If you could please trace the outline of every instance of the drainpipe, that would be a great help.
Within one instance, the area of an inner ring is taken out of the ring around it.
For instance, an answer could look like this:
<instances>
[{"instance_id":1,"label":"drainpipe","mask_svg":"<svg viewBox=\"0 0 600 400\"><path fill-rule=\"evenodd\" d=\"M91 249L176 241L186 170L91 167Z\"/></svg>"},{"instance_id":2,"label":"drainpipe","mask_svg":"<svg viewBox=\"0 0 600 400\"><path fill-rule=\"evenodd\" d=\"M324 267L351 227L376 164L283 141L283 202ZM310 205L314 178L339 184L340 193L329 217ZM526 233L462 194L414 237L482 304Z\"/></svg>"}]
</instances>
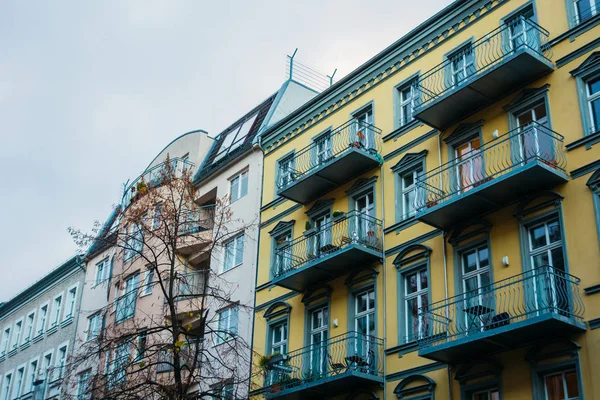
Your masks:
<instances>
[{"instance_id":1,"label":"drainpipe","mask_svg":"<svg viewBox=\"0 0 600 400\"><path fill-rule=\"evenodd\" d=\"M382 264L383 272L382 278L383 286L383 328L384 332L383 339L383 371L384 383L383 400L386 400L386 390L385 386L386 368L386 359L385 352L387 340L387 335L385 331L387 324L386 322L387 318L387 307L386 272L385 241L385 233L383 232L384 228L385 220L385 206L384 202L385 194L384 175L383 170L383 162L380 166L381 186L381 195L382 225L382 240L383 260Z\"/></svg>"}]
</instances>

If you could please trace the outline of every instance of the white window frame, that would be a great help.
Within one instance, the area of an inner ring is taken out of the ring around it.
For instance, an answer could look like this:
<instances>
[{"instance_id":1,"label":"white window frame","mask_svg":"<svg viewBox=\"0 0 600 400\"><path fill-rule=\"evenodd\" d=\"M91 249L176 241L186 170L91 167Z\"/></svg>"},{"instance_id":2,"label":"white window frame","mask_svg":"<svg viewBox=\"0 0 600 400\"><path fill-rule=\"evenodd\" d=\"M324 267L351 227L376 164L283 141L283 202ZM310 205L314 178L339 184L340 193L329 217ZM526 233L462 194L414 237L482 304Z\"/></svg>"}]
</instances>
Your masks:
<instances>
[{"instance_id":1,"label":"white window frame","mask_svg":"<svg viewBox=\"0 0 600 400\"><path fill-rule=\"evenodd\" d=\"M469 80L470 77L476 74L475 61L475 54L474 56L475 49L471 43L464 46L449 56L450 62L450 68L452 87L453 88ZM457 82L457 76L462 73L464 76ZM459 61L458 69L455 69L455 61ZM473 72L469 73L471 67L473 68Z\"/></svg>"},{"instance_id":2,"label":"white window frame","mask_svg":"<svg viewBox=\"0 0 600 400\"><path fill-rule=\"evenodd\" d=\"M44 369L43 374L44 380L46 384L51 381L52 376L51 372L53 368L54 358L54 349L51 349L43 353L41 360L40 370L40 372L43 367ZM50 361L48 365L44 365L44 363L48 355L50 355Z\"/></svg>"},{"instance_id":3,"label":"white window frame","mask_svg":"<svg viewBox=\"0 0 600 400\"><path fill-rule=\"evenodd\" d=\"M54 296L52 302L52 321L49 323L51 324L50 328L52 328L59 325L61 320L61 313L64 313L64 292L60 292L60 293ZM56 309L56 301L59 297L61 299L60 304L58 308L58 312Z\"/></svg>"},{"instance_id":4,"label":"white window frame","mask_svg":"<svg viewBox=\"0 0 600 400\"><path fill-rule=\"evenodd\" d=\"M91 396L84 394L86 393L81 393L83 379L81 378L85 376L86 385L87 387L92 376L92 370L93 369L89 368L77 374L77 380L76 399L79 400L83 400L91 398ZM87 388L86 386L86 390L87 392Z\"/></svg>"},{"instance_id":5,"label":"white window frame","mask_svg":"<svg viewBox=\"0 0 600 400\"><path fill-rule=\"evenodd\" d=\"M217 322L218 326L218 331L224 331L216 333L216 338L215 343L218 345L226 342L233 339L238 336L239 320L239 306L233 306L219 312L218 315L219 317ZM236 313L236 324L232 326L232 316ZM221 321L226 320L226 326L221 326ZM232 331L232 328L235 328L235 332Z\"/></svg>"},{"instance_id":6,"label":"white window frame","mask_svg":"<svg viewBox=\"0 0 600 400\"><path fill-rule=\"evenodd\" d=\"M588 20L598 14L600 6L600 1L598 0L589 0L590 2L590 16L584 20L586 20ZM577 3L581 0L573 0L573 11L575 19L575 25L579 25L580 24L584 21L579 14L579 9L578 11Z\"/></svg>"},{"instance_id":7,"label":"white window frame","mask_svg":"<svg viewBox=\"0 0 600 400\"><path fill-rule=\"evenodd\" d=\"M160 202L155 204L153 209L152 216L151 229L154 230L160 227L161 223L162 210L163 204L164 203Z\"/></svg>"},{"instance_id":8,"label":"white window frame","mask_svg":"<svg viewBox=\"0 0 600 400\"><path fill-rule=\"evenodd\" d=\"M34 309L27 313L25 320L28 323L25 327L25 334L27 335L22 335L22 343L20 344L24 344L32 340L35 336L36 332L35 333L36 317L36 309ZM33 317L31 321L31 324L29 324L29 317L32 316L33 314Z\"/></svg>"},{"instance_id":9,"label":"white window frame","mask_svg":"<svg viewBox=\"0 0 600 400\"><path fill-rule=\"evenodd\" d=\"M405 85L397 88L398 92L398 103L400 108L398 111L400 117L398 123L400 127L406 126L410 122L414 121L413 110L414 112L415 98L415 84L416 80L413 80ZM403 99L403 93L408 89L410 93L410 97L407 99ZM407 119L407 117L404 112L404 108L408 105L410 109L410 114Z\"/></svg>"},{"instance_id":10,"label":"white window frame","mask_svg":"<svg viewBox=\"0 0 600 400\"><path fill-rule=\"evenodd\" d=\"M95 272L94 283L93 287L94 287L101 284L106 280L109 267L109 261L110 257L106 256L103 260L97 263L96 262L95 268L96 268ZM100 271L99 267L103 268L101 274Z\"/></svg>"},{"instance_id":11,"label":"white window frame","mask_svg":"<svg viewBox=\"0 0 600 400\"><path fill-rule=\"evenodd\" d=\"M21 317L15 321L13 329L12 342L10 347L10 351L14 350L18 348L22 339L22 336L24 328L24 317ZM19 326L19 330L17 332L17 326Z\"/></svg>"},{"instance_id":12,"label":"white window frame","mask_svg":"<svg viewBox=\"0 0 600 400\"><path fill-rule=\"evenodd\" d=\"M10 369L12 370L6 372L3 377L2 384L2 388L0 394L2 396L1 400L10 400L12 397L12 389L14 385L14 369ZM8 386L6 384L7 379L9 379Z\"/></svg>"},{"instance_id":13,"label":"white window frame","mask_svg":"<svg viewBox=\"0 0 600 400\"><path fill-rule=\"evenodd\" d=\"M64 372L64 368L67 364L67 360L69 355L69 342L67 341L57 346L56 351L56 356L54 362L54 368L55 370L53 374L53 381L55 381L63 378ZM62 360L60 354L63 347L65 350L64 364L61 366ZM57 376L58 373L58 378Z\"/></svg>"},{"instance_id":14,"label":"white window frame","mask_svg":"<svg viewBox=\"0 0 600 400\"><path fill-rule=\"evenodd\" d=\"M153 290L154 282L154 267L147 267L145 271L144 272L142 284L141 288L140 297L146 296L152 294Z\"/></svg>"},{"instance_id":15,"label":"white window frame","mask_svg":"<svg viewBox=\"0 0 600 400\"><path fill-rule=\"evenodd\" d=\"M580 391L581 386L580 385L580 380L579 375L576 368L568 368L566 369L562 369L559 371L554 372L543 375L542 379L542 383L544 388L544 398L548 400L548 389L546 383L546 378L548 377L560 375L562 379L563 386L564 392L564 398L567 400L578 400L582 398L582 395ZM567 388L566 373L574 372L577 378L579 395L576 397L568 397Z\"/></svg>"},{"instance_id":16,"label":"white window frame","mask_svg":"<svg viewBox=\"0 0 600 400\"><path fill-rule=\"evenodd\" d=\"M423 173L422 166L418 164L418 166L402 172L399 175L401 190L402 213L401 217L402 221L415 216L416 215L417 209L416 204L413 203L412 207L413 209L411 213L410 208L407 201L407 195L411 192L415 192L414 200L417 201L417 193L418 187L416 183L419 175ZM413 184L405 187L404 177L410 174L413 178Z\"/></svg>"},{"instance_id":17,"label":"white window frame","mask_svg":"<svg viewBox=\"0 0 600 400\"><path fill-rule=\"evenodd\" d=\"M48 323L49 317L51 310L50 303L51 302L47 301L40 305L38 312L38 317L36 323L36 337L43 334L46 330L46 327ZM41 320L42 314L42 310L45 306L46 308L46 313L44 319L45 320Z\"/></svg>"},{"instance_id":18,"label":"white window frame","mask_svg":"<svg viewBox=\"0 0 600 400\"><path fill-rule=\"evenodd\" d=\"M87 318L87 325L85 333L86 335L86 342L90 341L98 337L102 329L102 313L98 312L91 315ZM98 321L98 326L96 327L93 326L93 322L96 317L97 317ZM96 332L93 328L97 328ZM95 336L94 334L95 331Z\"/></svg>"},{"instance_id":19,"label":"white window frame","mask_svg":"<svg viewBox=\"0 0 600 400\"><path fill-rule=\"evenodd\" d=\"M230 202L233 203L239 200L244 197L248 194L249 176L249 169L245 169L238 173L229 179L229 188ZM234 181L238 180L237 193L234 193ZM244 186L243 184L244 180L244 176L246 184L245 187L245 193L244 190Z\"/></svg>"},{"instance_id":20,"label":"white window frame","mask_svg":"<svg viewBox=\"0 0 600 400\"><path fill-rule=\"evenodd\" d=\"M39 372L40 366L40 357L38 356L31 359L28 364L27 376L26 385L27 391L23 392L26 393L31 393L33 390L34 383L36 379L35 379ZM35 361L36 365L36 366L34 370L32 372L32 365Z\"/></svg>"},{"instance_id":21,"label":"white window frame","mask_svg":"<svg viewBox=\"0 0 600 400\"><path fill-rule=\"evenodd\" d=\"M600 76L596 75L584 80L585 88L585 93L586 97L589 122L590 131L585 134L591 134L596 132L600 130L600 121L594 121L594 114L592 106L592 103L600 98L600 90L594 94L590 94L590 82L596 80L596 79L600 80Z\"/></svg>"},{"instance_id":22,"label":"white window frame","mask_svg":"<svg viewBox=\"0 0 600 400\"><path fill-rule=\"evenodd\" d=\"M232 238L227 240L224 244L224 259L222 264L221 273L226 272L242 264L243 264L245 247L245 231L236 235ZM238 252L241 252L241 260L238 262L237 258ZM231 260L231 265L227 266L228 260ZM229 249L230 244L232 247L231 252Z\"/></svg>"},{"instance_id":23,"label":"white window frame","mask_svg":"<svg viewBox=\"0 0 600 400\"><path fill-rule=\"evenodd\" d=\"M13 332L12 328L12 324L4 328L3 332L2 343L3 348L1 354L4 355L9 352L11 351L10 348L11 341L12 337L11 337Z\"/></svg>"},{"instance_id":24,"label":"white window frame","mask_svg":"<svg viewBox=\"0 0 600 400\"><path fill-rule=\"evenodd\" d=\"M426 336L427 334L427 321L417 315L418 323L418 332L412 332L414 336L409 338L409 329L413 326L410 324L412 315L409 311L409 301L415 299L417 300L417 306L419 310L423 307L422 300L422 296L426 294L429 304L429 292L431 283L429 277L426 264L422 266L414 269L403 274L404 298L405 328L405 337L407 341L414 341ZM412 293L408 293L409 284L408 280L409 276L413 275L416 274L417 280L417 290ZM420 277L423 273L427 279L427 288L423 289Z\"/></svg>"},{"instance_id":25,"label":"white window frame","mask_svg":"<svg viewBox=\"0 0 600 400\"><path fill-rule=\"evenodd\" d=\"M280 320L269 325L270 333L270 353L273 354L277 353L282 354L286 354L288 349L289 331L288 319ZM281 334L282 340L275 342L275 332L279 330ZM283 347L287 351L281 351Z\"/></svg>"},{"instance_id":26,"label":"white window frame","mask_svg":"<svg viewBox=\"0 0 600 400\"><path fill-rule=\"evenodd\" d=\"M18 365L15 369L15 374L13 383L12 394L12 398L15 399L19 399L23 394L23 389L27 374L27 365L28 364L24 363L20 365ZM17 375L22 369L22 373L21 380L16 386L17 381Z\"/></svg>"},{"instance_id":27,"label":"white window frame","mask_svg":"<svg viewBox=\"0 0 600 400\"><path fill-rule=\"evenodd\" d=\"M71 318L75 317L77 303L78 289L78 283L76 283L69 287L66 291L66 302L70 303L65 305L66 306L63 311L63 322ZM72 300L70 298L70 294L74 289L74 296Z\"/></svg>"}]
</instances>

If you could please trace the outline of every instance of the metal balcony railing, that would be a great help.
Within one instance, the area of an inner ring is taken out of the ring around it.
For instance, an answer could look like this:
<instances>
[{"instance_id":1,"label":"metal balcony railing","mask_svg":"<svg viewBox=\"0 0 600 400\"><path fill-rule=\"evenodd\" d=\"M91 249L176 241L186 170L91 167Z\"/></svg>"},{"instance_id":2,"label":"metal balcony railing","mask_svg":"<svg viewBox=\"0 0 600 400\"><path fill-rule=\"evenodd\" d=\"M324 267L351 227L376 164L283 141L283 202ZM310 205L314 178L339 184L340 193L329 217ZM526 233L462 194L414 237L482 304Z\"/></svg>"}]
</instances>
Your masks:
<instances>
[{"instance_id":1,"label":"metal balcony railing","mask_svg":"<svg viewBox=\"0 0 600 400\"><path fill-rule=\"evenodd\" d=\"M528 164L538 161L565 173L566 161L566 153L563 141L563 136L538 123L534 122L526 126L515 129L480 147L471 151L463 156L455 159L418 177L416 182L417 190L415 198L415 208L420 212L449 200L455 197Z\"/></svg>"},{"instance_id":2,"label":"metal balcony railing","mask_svg":"<svg viewBox=\"0 0 600 400\"><path fill-rule=\"evenodd\" d=\"M310 345L283 355L283 361L277 364L268 367L265 382L266 393L272 393L310 384L318 385L320 381L334 379L353 372L357 372L375 377L383 377L383 362L384 352L382 339L352 331L341 335L333 337L321 342Z\"/></svg>"},{"instance_id":3,"label":"metal balcony railing","mask_svg":"<svg viewBox=\"0 0 600 400\"><path fill-rule=\"evenodd\" d=\"M509 329L512 324L549 314L553 314L568 318L579 323L583 322L584 305L579 288L580 279L565 272L546 265L528 271L523 273L444 300L423 308L418 314L420 330L418 342L421 348L448 343L460 338L471 337L475 340L478 335L501 328Z\"/></svg>"},{"instance_id":4,"label":"metal balcony railing","mask_svg":"<svg viewBox=\"0 0 600 400\"><path fill-rule=\"evenodd\" d=\"M182 216L185 216L185 220L182 225L179 232L180 235L189 235L212 230L214 226L215 210L216 205L209 205L196 208L190 211L183 213L182 211Z\"/></svg>"},{"instance_id":5,"label":"metal balcony railing","mask_svg":"<svg viewBox=\"0 0 600 400\"><path fill-rule=\"evenodd\" d=\"M126 207L136 195L138 184L143 181L147 187L155 187L160 185L165 175L165 170L168 166L166 161L147 170L128 185L125 188L121 203L122 206ZM168 161L173 172L173 175L177 178L183 177L183 172L191 170L195 164L186 159L180 158L172 158Z\"/></svg>"},{"instance_id":6,"label":"metal balcony railing","mask_svg":"<svg viewBox=\"0 0 600 400\"><path fill-rule=\"evenodd\" d=\"M322 258L331 256L351 245L359 245L377 251L382 251L382 221L359 211L351 211L339 219L323 226L306 235L281 246L275 252L275 260L272 272L275 278L291 274L297 270L312 263L319 262Z\"/></svg>"},{"instance_id":7,"label":"metal balcony railing","mask_svg":"<svg viewBox=\"0 0 600 400\"><path fill-rule=\"evenodd\" d=\"M470 45L423 74L415 84L416 94L414 109L415 113L452 91L471 82L483 74L504 62L509 57L525 50L532 52L549 61L551 57L551 47L548 43L549 32L531 20L521 16L512 20L490 32Z\"/></svg>"},{"instance_id":8,"label":"metal balcony railing","mask_svg":"<svg viewBox=\"0 0 600 400\"><path fill-rule=\"evenodd\" d=\"M365 122L356 120L350 120L335 129L330 133L320 138L310 145L297 152L290 161L279 166L277 185L278 190L282 191L291 186L297 181L330 164L336 159L343 156L352 150L358 150L370 155L381 154L381 129Z\"/></svg>"},{"instance_id":9,"label":"metal balcony railing","mask_svg":"<svg viewBox=\"0 0 600 400\"><path fill-rule=\"evenodd\" d=\"M181 301L198 297L202 295L204 291L204 285L205 273L202 271L188 273L178 274L174 281L174 286L173 291L175 301Z\"/></svg>"}]
</instances>

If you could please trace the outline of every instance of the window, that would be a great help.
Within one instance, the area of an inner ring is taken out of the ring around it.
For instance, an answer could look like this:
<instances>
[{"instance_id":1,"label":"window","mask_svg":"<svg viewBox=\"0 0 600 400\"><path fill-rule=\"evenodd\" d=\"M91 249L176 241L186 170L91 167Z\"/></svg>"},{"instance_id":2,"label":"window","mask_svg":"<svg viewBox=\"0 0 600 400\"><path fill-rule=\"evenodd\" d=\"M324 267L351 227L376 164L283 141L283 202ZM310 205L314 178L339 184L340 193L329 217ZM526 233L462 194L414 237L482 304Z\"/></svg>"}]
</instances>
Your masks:
<instances>
[{"instance_id":1,"label":"window","mask_svg":"<svg viewBox=\"0 0 600 400\"><path fill-rule=\"evenodd\" d=\"M152 229L156 229L160 227L161 223L162 210L163 204L159 203L155 205L152 222Z\"/></svg>"},{"instance_id":2,"label":"window","mask_svg":"<svg viewBox=\"0 0 600 400\"><path fill-rule=\"evenodd\" d=\"M102 326L102 318L100 313L98 313L88 317L86 335L86 341L92 340L98 337L100 333Z\"/></svg>"},{"instance_id":3,"label":"window","mask_svg":"<svg viewBox=\"0 0 600 400\"><path fill-rule=\"evenodd\" d=\"M600 128L600 77L596 77L596 78L588 80L586 83L587 106L587 110L589 114L589 134L597 132Z\"/></svg>"},{"instance_id":4,"label":"window","mask_svg":"<svg viewBox=\"0 0 600 400\"><path fill-rule=\"evenodd\" d=\"M545 400L573 400L580 399L579 386L576 369L565 371L544 376Z\"/></svg>"},{"instance_id":5,"label":"window","mask_svg":"<svg viewBox=\"0 0 600 400\"><path fill-rule=\"evenodd\" d=\"M232 203L247 195L248 191L248 170L247 170L234 177L230 181L230 197Z\"/></svg>"},{"instance_id":6,"label":"window","mask_svg":"<svg viewBox=\"0 0 600 400\"><path fill-rule=\"evenodd\" d=\"M154 283L154 270L152 266L147 266L147 268L144 274L141 296L143 296L151 294L153 289Z\"/></svg>"},{"instance_id":7,"label":"window","mask_svg":"<svg viewBox=\"0 0 600 400\"><path fill-rule=\"evenodd\" d=\"M428 310L428 277L426 267L415 271L404 274L404 291L405 313L406 341L408 342L416 340L427 335L429 322L421 313Z\"/></svg>"},{"instance_id":8,"label":"window","mask_svg":"<svg viewBox=\"0 0 600 400\"><path fill-rule=\"evenodd\" d=\"M126 371L129 360L130 352L129 343L123 343L118 346L113 353L113 361L111 365L110 370L112 377L112 384L116 385L124 383L126 379Z\"/></svg>"},{"instance_id":9,"label":"window","mask_svg":"<svg viewBox=\"0 0 600 400\"><path fill-rule=\"evenodd\" d=\"M11 329L10 327L6 327L4 331L3 336L2 351L2 355L7 354L5 353L9 351L10 338L11 334Z\"/></svg>"},{"instance_id":10,"label":"window","mask_svg":"<svg viewBox=\"0 0 600 400\"><path fill-rule=\"evenodd\" d=\"M598 7L600 7L600 0L573 0L575 15L575 26L589 19L594 16L598 13Z\"/></svg>"},{"instance_id":11,"label":"window","mask_svg":"<svg viewBox=\"0 0 600 400\"><path fill-rule=\"evenodd\" d=\"M546 221L531 226L528 230L531 267L536 268L543 266L549 265L560 271L565 271L565 265L562 236L560 224L558 218L554 217Z\"/></svg>"},{"instance_id":12,"label":"window","mask_svg":"<svg viewBox=\"0 0 600 400\"><path fill-rule=\"evenodd\" d=\"M413 121L413 109L415 105L416 93L416 89L415 87L416 81L413 81L399 88L398 87L399 105L399 126L401 127Z\"/></svg>"},{"instance_id":13,"label":"window","mask_svg":"<svg viewBox=\"0 0 600 400\"><path fill-rule=\"evenodd\" d=\"M125 285L122 296L117 300L116 321L120 322L126 319L133 317L135 313L138 286L139 284L139 273L136 273L125 280Z\"/></svg>"},{"instance_id":14,"label":"window","mask_svg":"<svg viewBox=\"0 0 600 400\"><path fill-rule=\"evenodd\" d=\"M319 166L331 160L333 156L332 151L331 136L330 131L315 140L316 158L314 161L314 166Z\"/></svg>"},{"instance_id":15,"label":"window","mask_svg":"<svg viewBox=\"0 0 600 400\"><path fill-rule=\"evenodd\" d=\"M223 400L233 400L234 398L234 387L233 383L228 383L222 386L220 398Z\"/></svg>"},{"instance_id":16,"label":"window","mask_svg":"<svg viewBox=\"0 0 600 400\"><path fill-rule=\"evenodd\" d=\"M475 400L500 400L500 393L498 389L494 388L495 389L490 389L474 392L470 398L470 399Z\"/></svg>"},{"instance_id":17,"label":"window","mask_svg":"<svg viewBox=\"0 0 600 400\"><path fill-rule=\"evenodd\" d=\"M351 133L351 143L359 143L363 148L370 149L374 148L375 144L375 134L373 124L373 115L372 106L369 106L353 115L353 127Z\"/></svg>"},{"instance_id":18,"label":"window","mask_svg":"<svg viewBox=\"0 0 600 400\"><path fill-rule=\"evenodd\" d=\"M278 171L279 171L277 186L279 188L284 188L291 184L295 179L294 166L295 168L295 158L293 154L279 161L279 167Z\"/></svg>"},{"instance_id":19,"label":"window","mask_svg":"<svg viewBox=\"0 0 600 400\"><path fill-rule=\"evenodd\" d=\"M416 168L405 172L400 175L401 191L401 218L402 220L410 218L416 214L417 180L419 176L423 171L421 167Z\"/></svg>"},{"instance_id":20,"label":"window","mask_svg":"<svg viewBox=\"0 0 600 400\"><path fill-rule=\"evenodd\" d=\"M125 243L124 260L127 261L133 258L141 253L143 249L143 229L141 223L131 223L125 227ZM146 219L143 216L142 219Z\"/></svg>"},{"instance_id":21,"label":"window","mask_svg":"<svg viewBox=\"0 0 600 400\"><path fill-rule=\"evenodd\" d=\"M135 360L141 360L144 358L146 349L147 347L147 333L145 330L140 332L138 336L136 341L136 345Z\"/></svg>"},{"instance_id":22,"label":"window","mask_svg":"<svg viewBox=\"0 0 600 400\"><path fill-rule=\"evenodd\" d=\"M16 322L14 330L13 341L11 349L13 350L17 348L19 344L20 339L21 339L23 324L23 320L22 318Z\"/></svg>"},{"instance_id":23,"label":"window","mask_svg":"<svg viewBox=\"0 0 600 400\"><path fill-rule=\"evenodd\" d=\"M37 334L39 335L43 334L43 333L45 329L48 312L49 304L45 304L40 307L40 312L38 322L37 330Z\"/></svg>"},{"instance_id":24,"label":"window","mask_svg":"<svg viewBox=\"0 0 600 400\"><path fill-rule=\"evenodd\" d=\"M223 272L227 271L243 263L244 241L244 234L241 234L227 241L224 246L225 248L225 257L224 261Z\"/></svg>"},{"instance_id":25,"label":"window","mask_svg":"<svg viewBox=\"0 0 600 400\"><path fill-rule=\"evenodd\" d=\"M91 370L87 370L79 374L77 381L77 400L86 400L91 398L91 393L89 393L89 385L91 377Z\"/></svg>"},{"instance_id":26,"label":"window","mask_svg":"<svg viewBox=\"0 0 600 400\"><path fill-rule=\"evenodd\" d=\"M97 285L102 283L107 277L109 266L109 258L107 257L96 265L95 281L94 285Z\"/></svg>"},{"instance_id":27,"label":"window","mask_svg":"<svg viewBox=\"0 0 600 400\"><path fill-rule=\"evenodd\" d=\"M216 343L220 344L235 337L238 331L238 307L231 307L219 313L218 328Z\"/></svg>"},{"instance_id":28,"label":"window","mask_svg":"<svg viewBox=\"0 0 600 400\"><path fill-rule=\"evenodd\" d=\"M53 306L53 310L52 323L51 322L52 327L56 326L58 323L60 319L61 310L62 304L62 293L54 298Z\"/></svg>"},{"instance_id":29,"label":"window","mask_svg":"<svg viewBox=\"0 0 600 400\"><path fill-rule=\"evenodd\" d=\"M76 286L69 288L67 295L67 305L66 312L64 316L64 320L67 320L74 317L73 316L75 311L75 306L77 294L77 286Z\"/></svg>"},{"instance_id":30,"label":"window","mask_svg":"<svg viewBox=\"0 0 600 400\"><path fill-rule=\"evenodd\" d=\"M33 337L34 333L35 315L35 311L31 311L28 315L26 321L25 329L25 333L23 343L26 343L30 341Z\"/></svg>"},{"instance_id":31,"label":"window","mask_svg":"<svg viewBox=\"0 0 600 400\"><path fill-rule=\"evenodd\" d=\"M52 365L52 355L53 355L52 351L48 352L48 353L44 354L43 363L42 368L43 366L44 380L46 382L48 381L50 377L50 373Z\"/></svg>"},{"instance_id":32,"label":"window","mask_svg":"<svg viewBox=\"0 0 600 400\"><path fill-rule=\"evenodd\" d=\"M476 72L474 64L474 57L472 45L470 44L448 57L451 61L450 67L451 69L451 85L454 86L458 85L464 82L465 80Z\"/></svg>"},{"instance_id":33,"label":"window","mask_svg":"<svg viewBox=\"0 0 600 400\"><path fill-rule=\"evenodd\" d=\"M287 321L277 323L270 326L270 354L287 354L288 336L288 326Z\"/></svg>"},{"instance_id":34,"label":"window","mask_svg":"<svg viewBox=\"0 0 600 400\"><path fill-rule=\"evenodd\" d=\"M219 150L213 161L213 163L218 161L243 144L252 127L253 126L257 116L255 113L254 115L245 120L243 123L233 128L228 132L223 140L222 144L220 145Z\"/></svg>"},{"instance_id":35,"label":"window","mask_svg":"<svg viewBox=\"0 0 600 400\"><path fill-rule=\"evenodd\" d=\"M13 389L13 397L14 399L18 399L21 395L22 393L23 381L25 377L25 366L23 365L17 369L16 374L15 381L15 385Z\"/></svg>"},{"instance_id":36,"label":"window","mask_svg":"<svg viewBox=\"0 0 600 400\"><path fill-rule=\"evenodd\" d=\"M54 380L60 379L63 377L66 364L68 346L69 345L65 344L58 349L54 375Z\"/></svg>"},{"instance_id":37,"label":"window","mask_svg":"<svg viewBox=\"0 0 600 400\"><path fill-rule=\"evenodd\" d=\"M38 370L38 359L33 359L35 360L30 361L29 369L28 373L29 372L26 384L26 392L32 392L34 388L34 382L36 381L36 377Z\"/></svg>"},{"instance_id":38,"label":"window","mask_svg":"<svg viewBox=\"0 0 600 400\"><path fill-rule=\"evenodd\" d=\"M280 276L285 273L289 271L292 267L292 258L293 260L291 242L292 244L292 234L290 230L286 232L282 233L273 238L274 240L274 244L275 266L274 270L276 276Z\"/></svg>"},{"instance_id":39,"label":"window","mask_svg":"<svg viewBox=\"0 0 600 400\"><path fill-rule=\"evenodd\" d=\"M8 373L5 375L4 382L2 392L2 400L10 400L10 392L12 380L12 373Z\"/></svg>"},{"instance_id":40,"label":"window","mask_svg":"<svg viewBox=\"0 0 600 400\"><path fill-rule=\"evenodd\" d=\"M372 288L355 295L355 307L354 311L355 323L355 331L366 336L375 336L375 292ZM372 345L370 340L364 340L362 347L362 355L367 355L370 349L364 347Z\"/></svg>"}]
</instances>

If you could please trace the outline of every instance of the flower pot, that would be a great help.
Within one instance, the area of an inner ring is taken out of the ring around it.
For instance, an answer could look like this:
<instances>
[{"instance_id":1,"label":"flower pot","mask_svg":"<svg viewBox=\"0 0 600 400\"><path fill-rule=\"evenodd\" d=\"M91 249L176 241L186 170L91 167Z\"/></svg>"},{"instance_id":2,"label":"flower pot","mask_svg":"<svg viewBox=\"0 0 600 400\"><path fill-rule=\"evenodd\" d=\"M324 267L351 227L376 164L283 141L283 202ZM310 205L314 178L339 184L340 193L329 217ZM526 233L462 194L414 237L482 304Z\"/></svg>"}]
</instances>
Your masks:
<instances>
[{"instance_id":1,"label":"flower pot","mask_svg":"<svg viewBox=\"0 0 600 400\"><path fill-rule=\"evenodd\" d=\"M427 208L430 208L435 206L440 202L436 201L428 201L427 204Z\"/></svg>"},{"instance_id":2,"label":"flower pot","mask_svg":"<svg viewBox=\"0 0 600 400\"><path fill-rule=\"evenodd\" d=\"M487 177L478 181L473 184L473 187L477 187L492 180L494 178L492 177Z\"/></svg>"}]
</instances>

